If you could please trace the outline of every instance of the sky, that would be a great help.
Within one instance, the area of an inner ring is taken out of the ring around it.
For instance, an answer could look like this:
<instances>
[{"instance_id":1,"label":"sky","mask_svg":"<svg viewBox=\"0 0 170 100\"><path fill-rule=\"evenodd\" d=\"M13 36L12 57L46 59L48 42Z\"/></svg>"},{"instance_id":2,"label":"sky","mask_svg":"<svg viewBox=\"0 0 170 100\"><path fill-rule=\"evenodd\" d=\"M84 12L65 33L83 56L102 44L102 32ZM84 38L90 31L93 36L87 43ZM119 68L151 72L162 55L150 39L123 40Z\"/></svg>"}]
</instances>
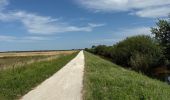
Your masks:
<instances>
[{"instance_id":1,"label":"sky","mask_svg":"<svg viewBox=\"0 0 170 100\"><path fill-rule=\"evenodd\" d=\"M106 45L112 45L130 36L142 34L151 35L150 28L155 27L155 23L157 22L158 18L166 18L170 12L170 0L0 0L0 51L16 51L39 50L57 50L87 48L93 45L105 44Z\"/></svg>"}]
</instances>

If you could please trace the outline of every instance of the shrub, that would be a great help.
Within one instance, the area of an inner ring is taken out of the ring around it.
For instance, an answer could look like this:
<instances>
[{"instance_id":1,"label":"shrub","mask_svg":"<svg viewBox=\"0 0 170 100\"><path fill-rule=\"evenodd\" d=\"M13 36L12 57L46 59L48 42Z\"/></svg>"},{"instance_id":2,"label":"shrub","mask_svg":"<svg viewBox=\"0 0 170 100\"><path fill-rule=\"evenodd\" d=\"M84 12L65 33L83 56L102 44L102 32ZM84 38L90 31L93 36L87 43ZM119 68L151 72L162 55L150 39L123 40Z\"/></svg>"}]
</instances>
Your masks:
<instances>
[{"instance_id":1,"label":"shrub","mask_svg":"<svg viewBox=\"0 0 170 100\"><path fill-rule=\"evenodd\" d=\"M90 52L107 57L112 59L113 62L120 65L128 67L137 71L140 71L145 73L149 73L149 71L151 68L159 66L164 64L165 63L164 56L162 50L162 48L158 45L156 41L149 36L143 35L138 35L140 36L135 36L127 38L124 40L112 46L101 45L97 46L93 46L92 49L85 49L88 50Z\"/></svg>"},{"instance_id":2,"label":"shrub","mask_svg":"<svg viewBox=\"0 0 170 100\"><path fill-rule=\"evenodd\" d=\"M163 56L161 47L157 45L157 44L151 37L144 35L140 35L138 36L134 36L126 39L120 42L114 46L114 50L115 49L112 53L112 57L113 61L117 63L118 64L125 66L131 67L132 69L139 70L143 72L145 72L150 68L158 66L162 64L164 64L164 56Z\"/></svg>"},{"instance_id":3,"label":"shrub","mask_svg":"<svg viewBox=\"0 0 170 100\"><path fill-rule=\"evenodd\" d=\"M152 61L150 60L154 58L148 57L148 55L143 55L139 53L137 53L133 55L132 56L130 59L130 66L132 66L132 70L133 69L137 71L142 71L146 73L146 71L147 73L150 66Z\"/></svg>"},{"instance_id":4,"label":"shrub","mask_svg":"<svg viewBox=\"0 0 170 100\"><path fill-rule=\"evenodd\" d=\"M107 57L111 58L109 57L111 57L111 52L113 48L112 46L100 45L98 46L92 46L92 48L90 49L86 48L85 50L89 52L93 53Z\"/></svg>"}]
</instances>

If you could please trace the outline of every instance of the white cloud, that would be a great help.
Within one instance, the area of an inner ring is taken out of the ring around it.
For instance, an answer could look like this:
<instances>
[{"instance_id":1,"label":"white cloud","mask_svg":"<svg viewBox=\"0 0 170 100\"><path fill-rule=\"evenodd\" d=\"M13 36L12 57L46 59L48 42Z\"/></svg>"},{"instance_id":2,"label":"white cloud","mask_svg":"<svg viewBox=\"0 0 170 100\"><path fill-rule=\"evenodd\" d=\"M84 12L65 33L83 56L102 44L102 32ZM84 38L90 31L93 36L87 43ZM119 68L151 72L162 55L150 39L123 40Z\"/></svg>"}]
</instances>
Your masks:
<instances>
[{"instance_id":1,"label":"white cloud","mask_svg":"<svg viewBox=\"0 0 170 100\"><path fill-rule=\"evenodd\" d=\"M114 43L118 42L128 37L140 35L147 35L152 36L151 31L150 32L151 28L150 27L140 26L140 27L126 28L118 30L120 31L113 32L113 36L114 38L113 39L109 38L110 39L104 39L104 41L108 41L109 42L114 41Z\"/></svg>"},{"instance_id":2,"label":"white cloud","mask_svg":"<svg viewBox=\"0 0 170 100\"><path fill-rule=\"evenodd\" d=\"M170 15L170 6L166 7L162 7L150 8L145 9L135 12L135 14L139 16L144 17L156 18L161 16L162 17L166 17L169 13Z\"/></svg>"},{"instance_id":3,"label":"white cloud","mask_svg":"<svg viewBox=\"0 0 170 100\"><path fill-rule=\"evenodd\" d=\"M97 27L101 27L106 25L105 24L101 24L89 23L89 25L88 23L89 27L95 27L93 28Z\"/></svg>"},{"instance_id":4,"label":"white cloud","mask_svg":"<svg viewBox=\"0 0 170 100\"><path fill-rule=\"evenodd\" d=\"M170 13L169 9L170 7L170 0L76 0L79 4L86 8L99 12L113 12L126 11L130 11L131 13L134 12L132 13L137 13L136 15L140 16L141 17L163 17L169 13ZM156 8L156 9L154 12L153 9ZM160 12L163 11L164 13ZM150 14L147 13L151 12L150 13ZM141 14L138 14L139 12ZM164 12L163 10L164 8ZM146 14L145 12L146 10ZM155 14L156 13L158 14Z\"/></svg>"},{"instance_id":5,"label":"white cloud","mask_svg":"<svg viewBox=\"0 0 170 100\"><path fill-rule=\"evenodd\" d=\"M150 33L150 27L134 27L136 28L123 29L122 32L121 30L119 34L121 34L121 33L128 36L139 35L139 34L150 35L151 31Z\"/></svg>"},{"instance_id":6,"label":"white cloud","mask_svg":"<svg viewBox=\"0 0 170 100\"><path fill-rule=\"evenodd\" d=\"M151 36L152 35L150 29L151 31L150 27L146 27L142 26L141 27L137 27L129 28L122 29L118 31L113 33L114 36L118 39L124 39L128 37L139 35L150 35Z\"/></svg>"},{"instance_id":7,"label":"white cloud","mask_svg":"<svg viewBox=\"0 0 170 100\"><path fill-rule=\"evenodd\" d=\"M86 26L81 27L79 26L74 26L67 23L59 20L60 19L56 19L46 16L40 16L36 14L24 12L25 11L15 11L17 12L0 13L0 20L3 21L16 21L16 20L21 22L25 27L28 31L28 32L38 34L42 34L46 35L58 33L69 32L85 31L88 32L93 30L94 28L103 26L105 24L90 24Z\"/></svg>"},{"instance_id":8,"label":"white cloud","mask_svg":"<svg viewBox=\"0 0 170 100\"><path fill-rule=\"evenodd\" d=\"M91 45L95 45L108 44L112 44L117 43L117 42L122 40L123 39L110 38L104 38L106 39L101 39L89 41L89 42Z\"/></svg>"},{"instance_id":9,"label":"white cloud","mask_svg":"<svg viewBox=\"0 0 170 100\"><path fill-rule=\"evenodd\" d=\"M38 34L42 34L46 35L58 33L68 32L72 32L83 31L87 32L91 31L95 28L103 26L103 24L89 24L85 26L75 26L68 23L64 21L62 21L56 18L53 18L49 16L41 16L37 14L33 13L29 13L24 11L8 11L5 9L8 4L9 4L8 0L0 0L0 21L9 21L7 22L17 21L21 22L29 33Z\"/></svg>"},{"instance_id":10,"label":"white cloud","mask_svg":"<svg viewBox=\"0 0 170 100\"><path fill-rule=\"evenodd\" d=\"M21 40L26 40L27 41L28 40L39 41L43 41L52 40L49 38L36 36L28 36L26 37L22 37Z\"/></svg>"},{"instance_id":11,"label":"white cloud","mask_svg":"<svg viewBox=\"0 0 170 100\"><path fill-rule=\"evenodd\" d=\"M3 10L6 5L8 5L9 2L6 0L0 0L0 11Z\"/></svg>"},{"instance_id":12,"label":"white cloud","mask_svg":"<svg viewBox=\"0 0 170 100\"><path fill-rule=\"evenodd\" d=\"M0 41L12 41L16 39L16 37L10 36L0 35Z\"/></svg>"},{"instance_id":13,"label":"white cloud","mask_svg":"<svg viewBox=\"0 0 170 100\"><path fill-rule=\"evenodd\" d=\"M139 35L148 35L152 36L150 31L150 27L146 27L143 26L139 27L127 28L121 29L112 33L112 36L107 37L94 40L89 41L90 44L93 45L97 45L106 44L111 45L123 40L124 39L128 37Z\"/></svg>"},{"instance_id":14,"label":"white cloud","mask_svg":"<svg viewBox=\"0 0 170 100\"><path fill-rule=\"evenodd\" d=\"M60 37L49 37L35 36L30 36L18 37L14 36L0 35L0 41L5 42L32 42L43 41L47 41L54 40Z\"/></svg>"}]
</instances>

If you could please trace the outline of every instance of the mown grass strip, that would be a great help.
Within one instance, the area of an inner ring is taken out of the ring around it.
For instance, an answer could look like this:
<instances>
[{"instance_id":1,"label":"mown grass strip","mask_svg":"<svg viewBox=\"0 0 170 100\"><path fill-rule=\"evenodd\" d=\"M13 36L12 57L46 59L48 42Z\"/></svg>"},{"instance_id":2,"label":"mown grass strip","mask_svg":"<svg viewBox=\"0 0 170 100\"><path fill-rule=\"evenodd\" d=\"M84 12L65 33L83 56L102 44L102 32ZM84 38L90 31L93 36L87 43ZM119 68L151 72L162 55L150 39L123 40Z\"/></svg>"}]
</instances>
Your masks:
<instances>
[{"instance_id":1,"label":"mown grass strip","mask_svg":"<svg viewBox=\"0 0 170 100\"><path fill-rule=\"evenodd\" d=\"M168 84L161 82L157 80L151 79L148 77L133 71L127 70L121 67L99 57L89 53L85 52L85 66L84 85L84 90L83 95L84 100L169 100L170 98L170 87Z\"/></svg>"},{"instance_id":2,"label":"mown grass strip","mask_svg":"<svg viewBox=\"0 0 170 100\"><path fill-rule=\"evenodd\" d=\"M46 79L53 75L56 72L60 69L72 59L78 54L76 53L68 55L64 55L58 58L54 59L50 61L46 61L38 62L23 66L24 67L20 67L13 69L9 69L2 71L0 71L0 100L12 100L20 98L22 96L38 85Z\"/></svg>"}]
</instances>

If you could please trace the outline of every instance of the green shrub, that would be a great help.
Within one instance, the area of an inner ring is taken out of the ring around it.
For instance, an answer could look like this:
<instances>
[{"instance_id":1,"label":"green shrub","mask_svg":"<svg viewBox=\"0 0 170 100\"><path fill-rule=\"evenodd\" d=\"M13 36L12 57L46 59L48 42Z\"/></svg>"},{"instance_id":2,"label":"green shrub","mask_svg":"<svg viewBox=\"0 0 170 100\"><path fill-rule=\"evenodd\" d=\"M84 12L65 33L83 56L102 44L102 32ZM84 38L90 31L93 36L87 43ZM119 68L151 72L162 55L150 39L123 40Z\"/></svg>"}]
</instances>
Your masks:
<instances>
[{"instance_id":1,"label":"green shrub","mask_svg":"<svg viewBox=\"0 0 170 100\"><path fill-rule=\"evenodd\" d=\"M146 73L149 73L150 69L151 69L154 67L161 66L159 65L164 65L165 62L163 53L162 48L158 45L156 41L149 36L143 35L138 35L140 36L135 36L127 38L124 40L112 46L101 45L97 46L93 46L92 49L85 49L88 50L90 52L103 56L110 58L111 58L114 63L124 66L128 67L134 70L139 71Z\"/></svg>"},{"instance_id":2,"label":"green shrub","mask_svg":"<svg viewBox=\"0 0 170 100\"><path fill-rule=\"evenodd\" d=\"M132 69L140 71L145 72L151 68L154 67L164 64L164 56L163 56L161 47L157 45L157 44L151 37L144 35L140 35L138 36L134 36L126 39L120 42L114 46L114 50L115 49L112 53L112 57L113 61L120 65L127 66L131 67Z\"/></svg>"},{"instance_id":3,"label":"green shrub","mask_svg":"<svg viewBox=\"0 0 170 100\"><path fill-rule=\"evenodd\" d=\"M132 66L132 69L139 71L144 70L142 71L147 72L147 68L148 70L150 63L151 65L151 61L150 57L147 56L149 55L144 55L137 53L133 55L132 56L130 59L130 66Z\"/></svg>"},{"instance_id":4,"label":"green shrub","mask_svg":"<svg viewBox=\"0 0 170 100\"><path fill-rule=\"evenodd\" d=\"M86 51L100 55L110 58L111 57L111 53L113 48L112 46L100 45L98 46L92 46L92 48L91 49L85 48L85 52Z\"/></svg>"}]
</instances>

